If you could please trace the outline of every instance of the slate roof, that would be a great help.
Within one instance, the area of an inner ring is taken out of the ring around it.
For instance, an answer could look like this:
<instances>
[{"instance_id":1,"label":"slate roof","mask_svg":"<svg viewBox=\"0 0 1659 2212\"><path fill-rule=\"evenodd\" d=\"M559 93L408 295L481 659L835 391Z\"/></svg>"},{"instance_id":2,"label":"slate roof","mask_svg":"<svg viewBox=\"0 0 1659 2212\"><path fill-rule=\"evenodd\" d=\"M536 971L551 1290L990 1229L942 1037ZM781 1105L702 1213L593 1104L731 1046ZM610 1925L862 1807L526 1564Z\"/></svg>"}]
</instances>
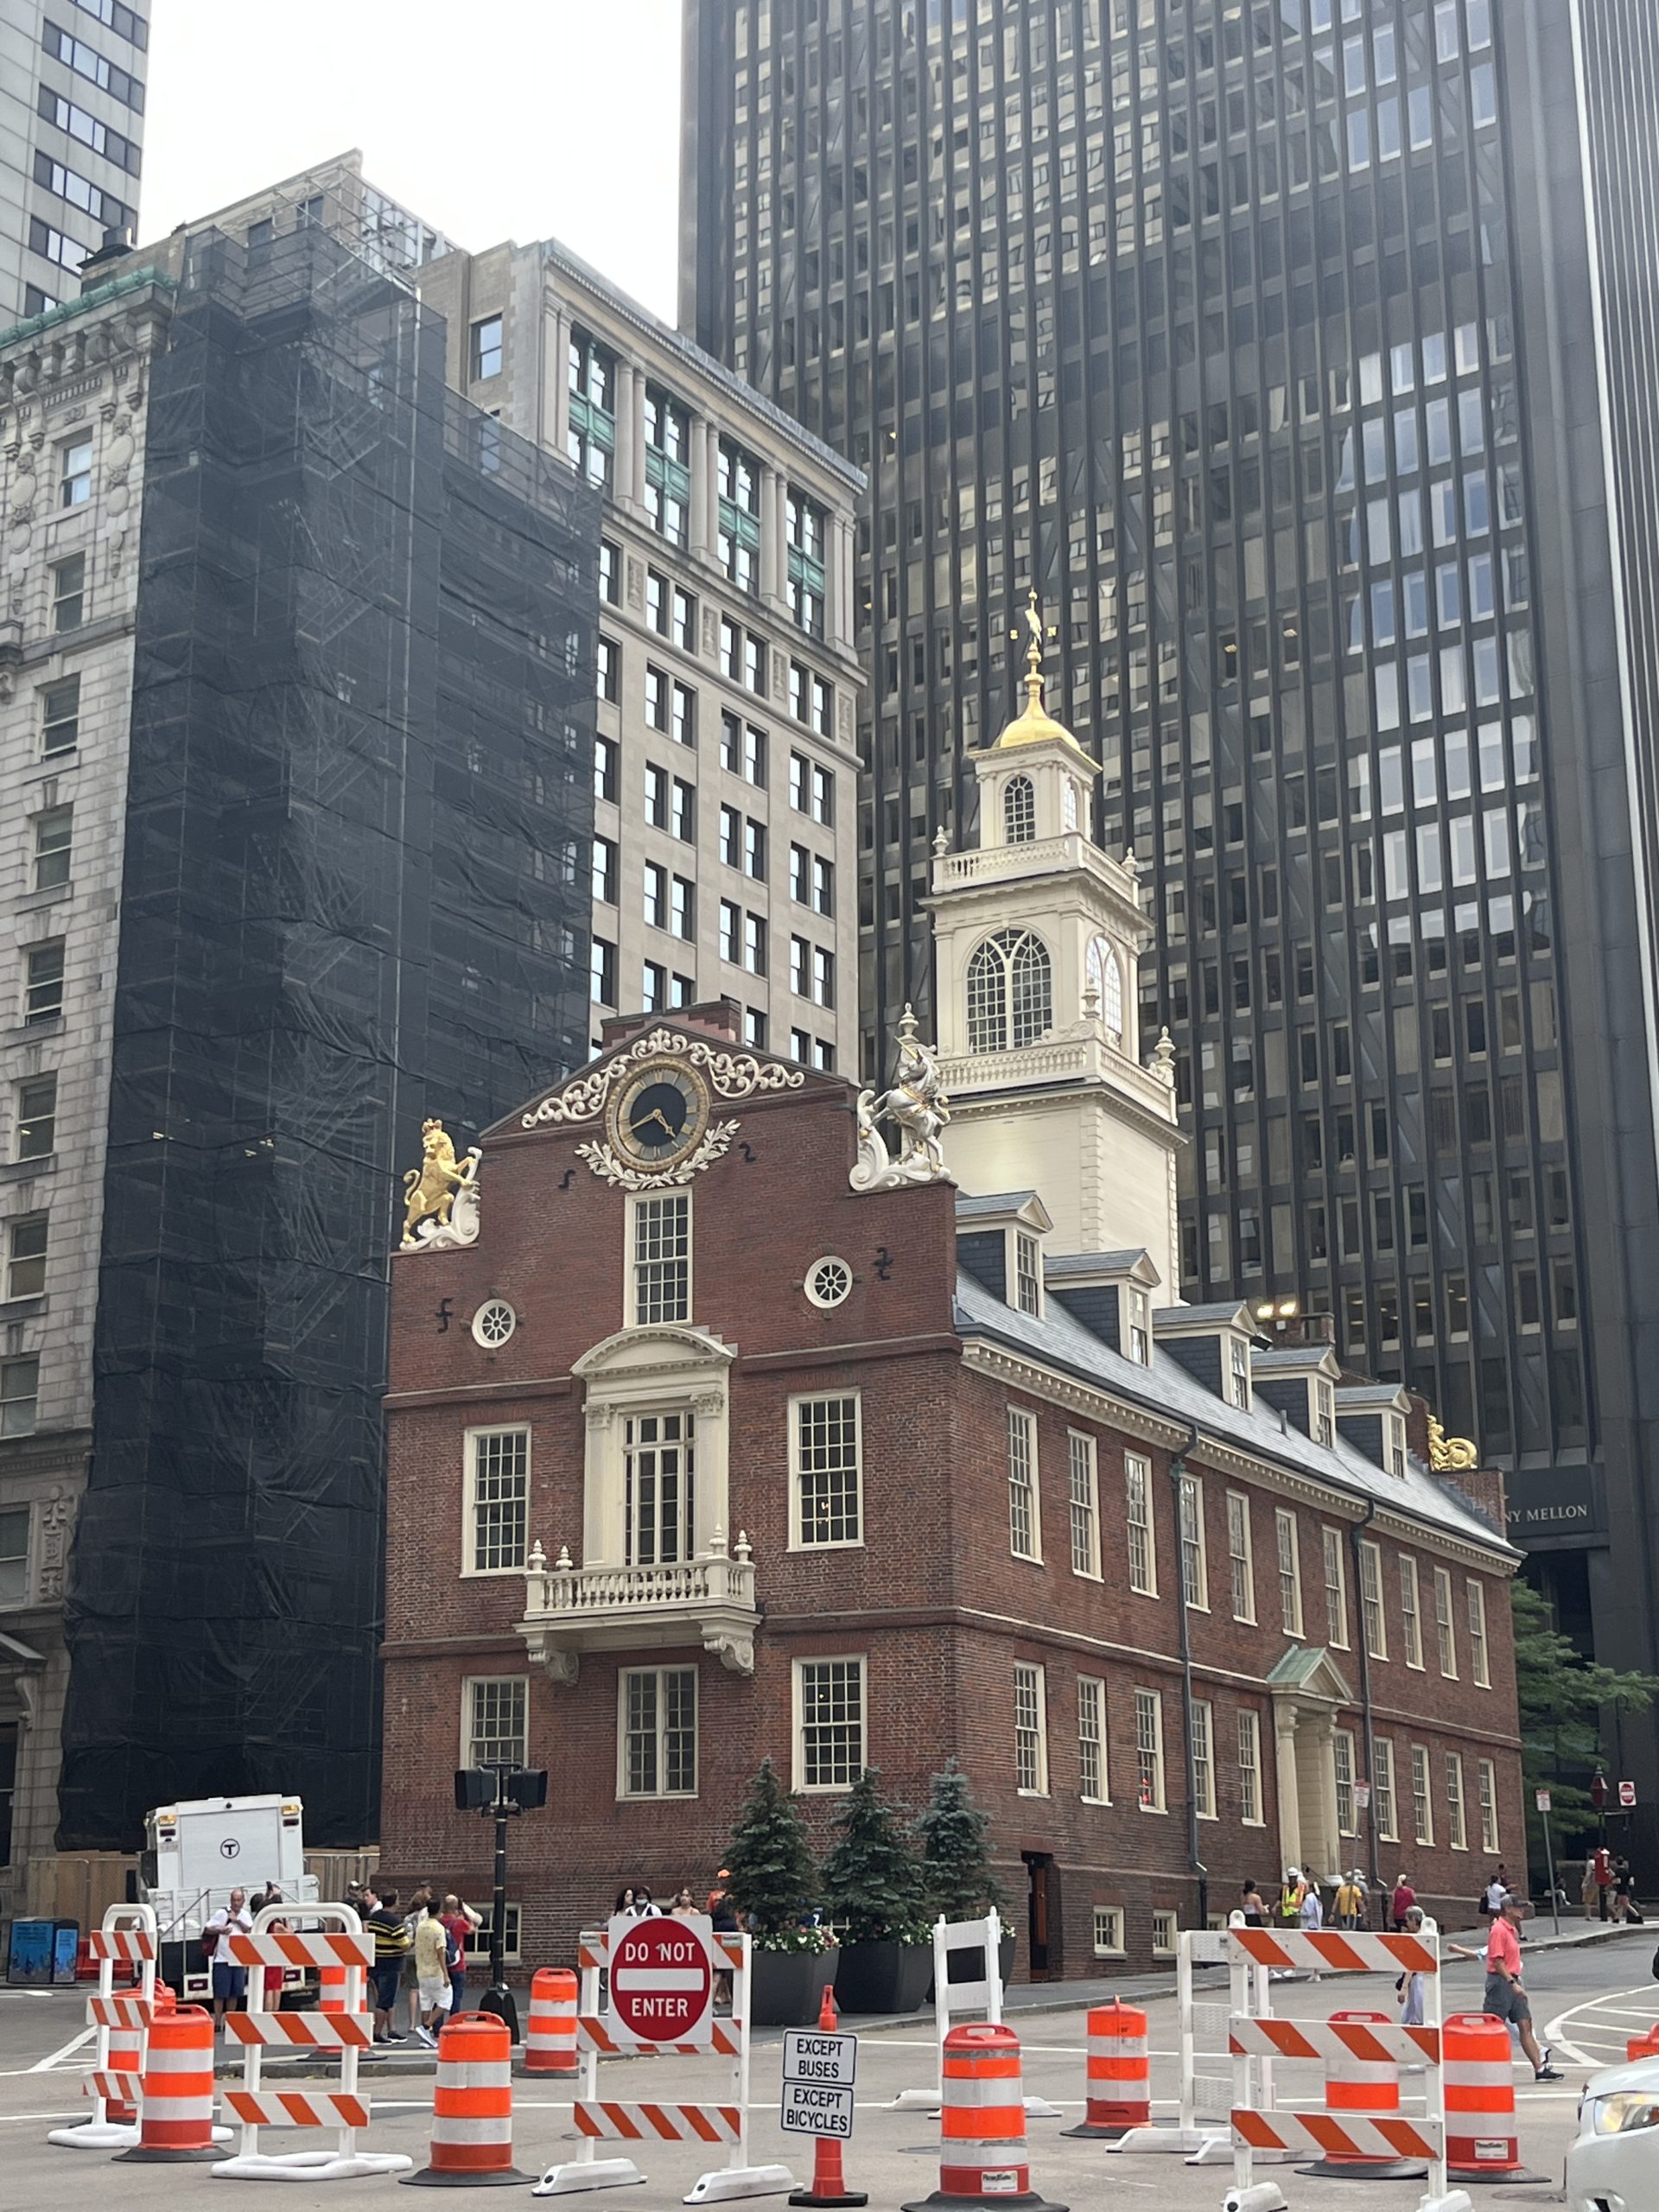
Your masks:
<instances>
[{"instance_id":1,"label":"slate roof","mask_svg":"<svg viewBox=\"0 0 1659 2212\"><path fill-rule=\"evenodd\" d=\"M1262 1404L1242 1410L1206 1389L1154 1341L1150 1368L1133 1362L1099 1339L1052 1300L1042 1317L1024 1314L998 1300L964 1270L958 1270L954 1323L959 1335L988 1338L1090 1386L1109 1391L1160 1416L1195 1425L1202 1436L1227 1444L1359 1500L1369 1498L1441 1531L1511 1558L1521 1556L1471 1505L1449 1495L1421 1461L1408 1456L1404 1477L1390 1476L1340 1435L1335 1446L1323 1446L1293 1427L1281 1424L1276 1411Z\"/></svg>"}]
</instances>

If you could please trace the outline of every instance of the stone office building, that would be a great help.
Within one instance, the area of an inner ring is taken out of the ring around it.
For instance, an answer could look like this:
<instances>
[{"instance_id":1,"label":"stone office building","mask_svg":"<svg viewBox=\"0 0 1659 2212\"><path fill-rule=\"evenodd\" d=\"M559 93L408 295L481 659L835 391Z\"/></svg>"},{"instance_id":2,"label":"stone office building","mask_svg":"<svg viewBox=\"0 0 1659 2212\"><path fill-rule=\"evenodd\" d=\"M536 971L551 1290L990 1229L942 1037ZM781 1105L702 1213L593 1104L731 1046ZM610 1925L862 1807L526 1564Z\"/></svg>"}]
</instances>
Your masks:
<instances>
[{"instance_id":1,"label":"stone office building","mask_svg":"<svg viewBox=\"0 0 1659 2212\"><path fill-rule=\"evenodd\" d=\"M1137 1034L1137 964L1152 941L1134 873L1088 835L1089 757L1043 709L1034 667L1027 713L977 758L982 842L934 859L942 1047L936 1057L901 1024L904 1133L896 1159L880 1134L881 1105L840 1077L742 1046L739 1009L718 1003L608 1023L599 1057L486 1135L477 1241L397 1257L391 1303L384 1862L486 1887L487 1834L446 1803L442 1769L506 1758L555 1770L553 1805L515 1831L510 1944L527 1965L562 1960L622 1878L701 1886L718 1866L744 1781L769 1753L806 1797L816 1827L867 1763L912 1805L953 1754L986 1807L1031 1975L1077 1975L1172 1950L1177 1929L1224 1911L1243 1877L1361 1866L1456 1913L1499 1856L1522 1852L1521 1781L1501 1502L1453 1490L1418 1455L1405 1393L1345 1378L1328 1342L1262 1342L1248 1306L1176 1304L1178 1129L1167 1045Z\"/></svg>"}]
</instances>

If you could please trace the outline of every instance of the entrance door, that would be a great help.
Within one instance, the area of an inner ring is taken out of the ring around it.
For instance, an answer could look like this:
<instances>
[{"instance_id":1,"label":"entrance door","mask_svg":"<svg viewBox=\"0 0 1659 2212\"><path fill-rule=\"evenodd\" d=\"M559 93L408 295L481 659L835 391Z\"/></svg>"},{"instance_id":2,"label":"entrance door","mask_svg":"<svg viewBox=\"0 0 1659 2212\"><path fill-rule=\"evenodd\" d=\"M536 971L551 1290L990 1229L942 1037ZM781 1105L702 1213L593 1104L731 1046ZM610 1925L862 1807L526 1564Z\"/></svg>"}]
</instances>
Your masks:
<instances>
[{"instance_id":1,"label":"entrance door","mask_svg":"<svg viewBox=\"0 0 1659 2212\"><path fill-rule=\"evenodd\" d=\"M1028 1872L1027 1932L1028 1936L1028 1969L1032 1981L1047 1980L1050 1974L1050 1876L1052 1862L1051 1854L1027 1853L1021 1854Z\"/></svg>"}]
</instances>

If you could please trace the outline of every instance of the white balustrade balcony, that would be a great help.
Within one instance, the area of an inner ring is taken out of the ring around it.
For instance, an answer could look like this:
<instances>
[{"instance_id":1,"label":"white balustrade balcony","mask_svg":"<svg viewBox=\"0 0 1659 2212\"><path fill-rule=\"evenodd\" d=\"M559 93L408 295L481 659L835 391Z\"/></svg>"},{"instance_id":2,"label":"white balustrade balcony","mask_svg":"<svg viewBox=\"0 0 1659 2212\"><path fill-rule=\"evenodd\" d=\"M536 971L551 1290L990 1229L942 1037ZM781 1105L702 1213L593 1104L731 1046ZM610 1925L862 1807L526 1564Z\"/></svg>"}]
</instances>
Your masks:
<instances>
[{"instance_id":1,"label":"white balustrade balcony","mask_svg":"<svg viewBox=\"0 0 1659 2212\"><path fill-rule=\"evenodd\" d=\"M754 1635L760 1619L755 1601L755 1573L747 1537L741 1531L728 1554L721 1532L715 1530L708 1551L687 1561L652 1566L575 1566L564 1546L550 1565L539 1542L531 1548L525 1567L525 1611L518 1626L531 1656L556 1682L575 1683L582 1651L700 1646L734 1673L753 1674Z\"/></svg>"}]
</instances>

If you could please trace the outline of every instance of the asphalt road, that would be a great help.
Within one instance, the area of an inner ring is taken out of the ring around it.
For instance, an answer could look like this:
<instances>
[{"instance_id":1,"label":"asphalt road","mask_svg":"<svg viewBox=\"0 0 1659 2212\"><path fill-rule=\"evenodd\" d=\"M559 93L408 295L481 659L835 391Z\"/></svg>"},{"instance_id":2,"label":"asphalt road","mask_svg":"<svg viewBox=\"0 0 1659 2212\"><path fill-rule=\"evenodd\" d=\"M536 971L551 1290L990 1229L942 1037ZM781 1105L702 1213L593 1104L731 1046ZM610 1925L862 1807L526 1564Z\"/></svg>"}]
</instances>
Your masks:
<instances>
[{"instance_id":1,"label":"asphalt road","mask_svg":"<svg viewBox=\"0 0 1659 2212\"><path fill-rule=\"evenodd\" d=\"M47 2208L176 2208L199 2195L212 2204L218 2187L209 2169L112 2165L106 2154L50 2147L46 2132L86 2116L81 2080L92 2052L84 2031L84 1992L0 1992L0 2204L8 2212L47 2212ZM1558 2203L1563 2156L1573 2132L1578 2090L1591 2068L1623 2057L1624 2039L1659 2020L1659 1986L1648 1974L1656 1935L1651 1928L1582 1950L1537 1955L1528 1966L1535 2016L1554 2040L1565 2082L1535 2086L1524 2063L1515 2069L1521 2152L1538 2181L1481 2191L1481 2205ZM1028 2123L1033 2184L1046 2198L1082 2212L1144 2203L1154 2212L1217 2212L1231 2176L1226 2166L1192 2169L1172 2156L1121 2157L1061 2133L1083 2116L1085 2017L1081 2010L1018 2017L1027 2092L1058 2104L1063 2117ZM925 2020L861 2035L855 2137L844 2153L849 2185L868 2190L876 2212L919 2200L937 2185L938 2126L926 2113L891 2108L898 2090L926 2086L934 2077L931 2024ZM731 2069L720 2060L607 2062L601 2069L601 2095L626 2101L730 2100ZM575 2151L569 2088L521 2079L515 2083L515 2152L519 2166L536 2171ZM1294 2212L1415 2212L1422 2184L1308 2179L1283 2168L1273 2171ZM375 2113L367 2146L404 2152L423 2165L430 2122L430 2082L404 2074L371 2085ZM776 2039L755 2041L750 2091L753 2161L786 2161L804 2183L811 2171L810 2145L783 2136L776 2120L780 2066ZM693 2145L654 2144L637 2153L648 2180L621 2201L650 2212L667 2212L721 2155ZM1292 2017L1322 2018L1338 2009L1393 2012L1393 1990L1382 1976L1275 1985L1274 2010ZM1177 2089L1173 2001L1148 2001L1154 2114L1172 2113ZM288 2183L282 2202L294 2212L378 2193L390 2207L388 2179ZM1283 2065L1277 2090L1281 2101L1318 2107L1323 2095L1318 2067ZM1478 1968L1453 1963L1446 1972L1446 2010L1477 2009L1481 1989ZM289 2130L264 2133L265 2150L301 2149L317 2139ZM1421 2109L1421 2082L1406 2078L1404 2109Z\"/></svg>"}]
</instances>

